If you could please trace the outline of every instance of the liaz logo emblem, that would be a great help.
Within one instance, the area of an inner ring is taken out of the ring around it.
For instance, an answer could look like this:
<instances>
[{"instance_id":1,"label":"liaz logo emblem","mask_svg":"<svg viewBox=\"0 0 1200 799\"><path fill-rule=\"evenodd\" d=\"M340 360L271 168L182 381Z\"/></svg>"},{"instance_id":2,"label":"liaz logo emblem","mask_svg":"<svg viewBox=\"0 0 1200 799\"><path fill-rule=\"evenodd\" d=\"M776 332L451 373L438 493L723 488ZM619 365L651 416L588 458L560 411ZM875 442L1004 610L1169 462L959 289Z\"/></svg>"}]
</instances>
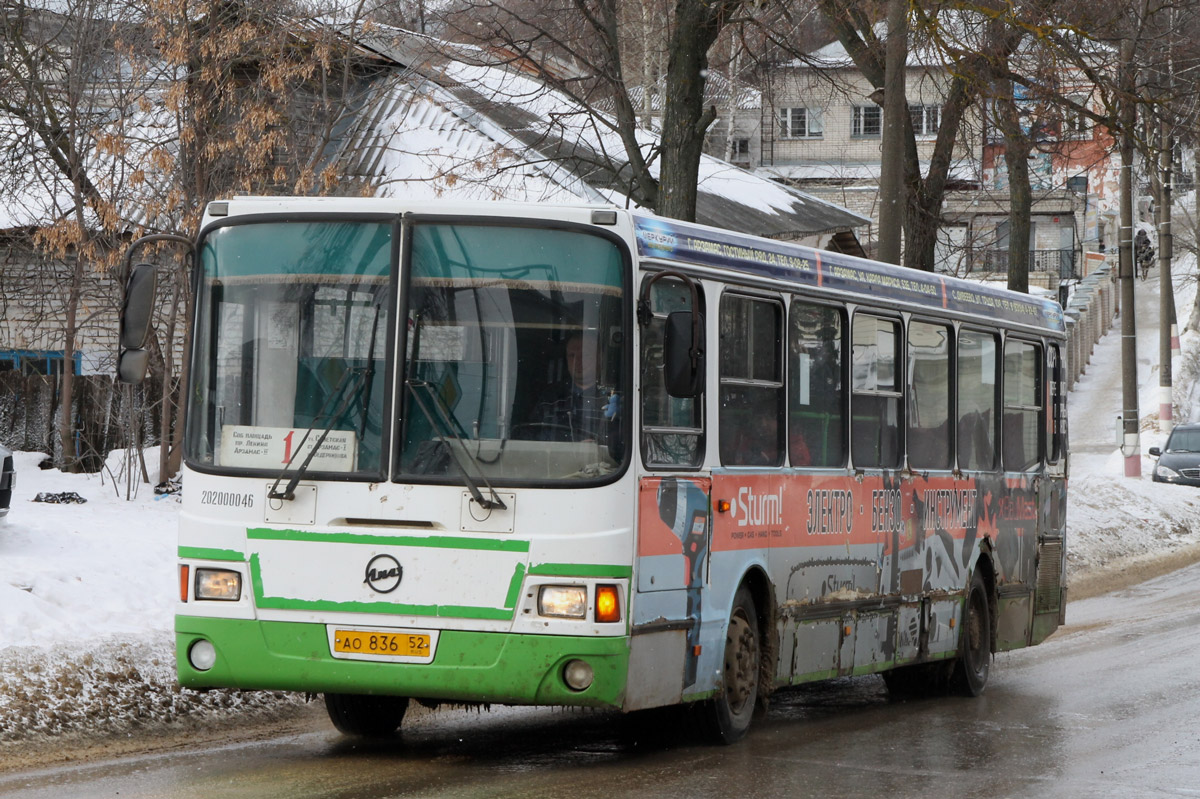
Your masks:
<instances>
[{"instance_id":1,"label":"liaz logo emblem","mask_svg":"<svg viewBox=\"0 0 1200 799\"><path fill-rule=\"evenodd\" d=\"M372 558L366 566L364 582L373 590L379 593L390 593L398 587L401 581L403 570L398 561L390 555L382 554Z\"/></svg>"}]
</instances>

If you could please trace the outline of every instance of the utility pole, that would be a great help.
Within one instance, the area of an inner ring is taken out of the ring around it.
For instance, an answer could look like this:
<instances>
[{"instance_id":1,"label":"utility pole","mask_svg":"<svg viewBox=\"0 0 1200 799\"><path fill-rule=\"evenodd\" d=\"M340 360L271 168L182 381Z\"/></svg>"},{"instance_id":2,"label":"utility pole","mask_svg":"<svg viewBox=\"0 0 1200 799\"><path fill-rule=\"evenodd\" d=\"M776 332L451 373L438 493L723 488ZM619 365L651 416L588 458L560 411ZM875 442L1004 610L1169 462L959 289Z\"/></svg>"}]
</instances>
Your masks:
<instances>
[{"instance_id":1,"label":"utility pole","mask_svg":"<svg viewBox=\"0 0 1200 799\"><path fill-rule=\"evenodd\" d=\"M906 99L907 24L908 0L888 0L887 26L888 30L886 43L881 152L879 237L876 254L877 260L900 265L902 250L901 243L905 202L904 193L904 136L909 112Z\"/></svg>"},{"instance_id":2,"label":"utility pole","mask_svg":"<svg viewBox=\"0 0 1200 799\"><path fill-rule=\"evenodd\" d=\"M1133 132L1136 114L1134 90L1133 54L1134 44L1132 39L1126 38L1121 45L1121 83L1119 120L1120 184L1119 277L1121 284L1122 348L1122 432L1121 451L1124 458L1124 472L1126 477L1141 477L1140 433L1137 378L1136 324L1135 320L1134 285L1132 176L1134 155Z\"/></svg>"}]
</instances>

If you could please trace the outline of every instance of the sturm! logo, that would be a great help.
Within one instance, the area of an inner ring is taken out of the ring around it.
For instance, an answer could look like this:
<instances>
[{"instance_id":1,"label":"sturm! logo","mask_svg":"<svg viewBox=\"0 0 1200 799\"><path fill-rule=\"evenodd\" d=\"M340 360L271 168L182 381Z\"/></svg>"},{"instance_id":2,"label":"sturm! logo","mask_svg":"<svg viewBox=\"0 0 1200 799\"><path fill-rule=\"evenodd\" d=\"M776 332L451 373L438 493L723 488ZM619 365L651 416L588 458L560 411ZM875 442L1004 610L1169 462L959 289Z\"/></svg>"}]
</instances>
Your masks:
<instances>
[{"instance_id":1,"label":"sturm! logo","mask_svg":"<svg viewBox=\"0 0 1200 799\"><path fill-rule=\"evenodd\" d=\"M398 561L392 556L384 554L373 557L366 566L364 582L373 590L379 593L390 593L398 587L401 581L403 570Z\"/></svg>"}]
</instances>

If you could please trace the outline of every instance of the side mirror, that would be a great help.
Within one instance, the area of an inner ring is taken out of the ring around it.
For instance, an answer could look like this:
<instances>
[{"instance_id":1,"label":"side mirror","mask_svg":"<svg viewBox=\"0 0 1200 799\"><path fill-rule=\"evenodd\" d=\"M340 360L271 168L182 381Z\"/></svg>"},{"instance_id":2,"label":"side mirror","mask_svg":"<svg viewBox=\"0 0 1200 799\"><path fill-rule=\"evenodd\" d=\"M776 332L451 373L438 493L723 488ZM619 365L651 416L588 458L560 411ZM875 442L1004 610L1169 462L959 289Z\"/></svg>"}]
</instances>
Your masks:
<instances>
[{"instance_id":1,"label":"side mirror","mask_svg":"<svg viewBox=\"0 0 1200 799\"><path fill-rule=\"evenodd\" d=\"M132 268L127 284L120 320L120 345L123 349L134 350L143 348L148 338L154 306L156 290L156 271L153 265L141 262Z\"/></svg>"},{"instance_id":2,"label":"side mirror","mask_svg":"<svg viewBox=\"0 0 1200 799\"><path fill-rule=\"evenodd\" d=\"M122 351L119 356L117 366L118 379L123 383L136 385L141 383L145 377L149 360L149 350L140 349L127 349Z\"/></svg>"},{"instance_id":3,"label":"side mirror","mask_svg":"<svg viewBox=\"0 0 1200 799\"><path fill-rule=\"evenodd\" d=\"M694 326L692 311L674 311L667 316L664 334L664 351L663 356L665 385L669 395L682 398L697 397L703 392L705 377L705 358L702 340L693 341L694 330L702 334L704 329L703 317L700 317L698 326Z\"/></svg>"},{"instance_id":4,"label":"side mirror","mask_svg":"<svg viewBox=\"0 0 1200 799\"><path fill-rule=\"evenodd\" d=\"M1148 453L1150 456L1157 457L1161 456L1162 453L1160 447L1151 447L1148 449Z\"/></svg>"}]
</instances>

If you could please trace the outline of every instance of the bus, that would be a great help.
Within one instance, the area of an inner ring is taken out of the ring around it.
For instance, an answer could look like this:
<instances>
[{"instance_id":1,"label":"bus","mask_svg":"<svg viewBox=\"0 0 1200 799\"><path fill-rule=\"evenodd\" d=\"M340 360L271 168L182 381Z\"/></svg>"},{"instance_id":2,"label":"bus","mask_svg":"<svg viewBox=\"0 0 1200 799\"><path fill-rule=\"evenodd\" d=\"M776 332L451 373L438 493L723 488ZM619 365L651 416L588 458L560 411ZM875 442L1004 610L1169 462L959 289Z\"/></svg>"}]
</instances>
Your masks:
<instances>
[{"instance_id":1,"label":"bus","mask_svg":"<svg viewBox=\"0 0 1200 799\"><path fill-rule=\"evenodd\" d=\"M984 691L994 653L1038 644L1064 622L1066 440L1063 313L1055 302L986 285L607 206L445 202L414 204L398 199L248 197L209 203L193 248L195 272L178 546L177 669L181 685L322 693L333 725L346 734L384 736L397 732L409 702L576 706L633 711L680 706L717 743L738 741L775 690L817 680L880 673L891 691ZM122 327L121 379L140 379L152 291L132 289Z\"/></svg>"}]
</instances>

